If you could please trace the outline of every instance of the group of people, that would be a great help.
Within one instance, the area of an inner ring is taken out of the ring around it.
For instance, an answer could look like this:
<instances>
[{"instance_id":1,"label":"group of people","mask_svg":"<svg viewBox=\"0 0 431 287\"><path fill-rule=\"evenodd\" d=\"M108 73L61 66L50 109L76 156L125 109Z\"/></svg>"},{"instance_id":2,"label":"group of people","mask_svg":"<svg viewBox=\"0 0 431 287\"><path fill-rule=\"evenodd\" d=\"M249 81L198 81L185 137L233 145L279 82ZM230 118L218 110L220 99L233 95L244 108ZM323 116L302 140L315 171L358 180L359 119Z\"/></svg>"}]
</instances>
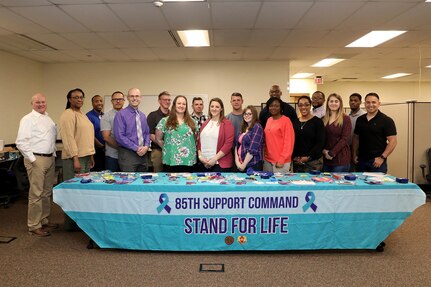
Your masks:
<instances>
[{"instance_id":1,"label":"group of people","mask_svg":"<svg viewBox=\"0 0 431 287\"><path fill-rule=\"evenodd\" d=\"M277 84L270 88L268 101L260 113L251 105L243 108L243 96L239 93L232 93L230 101L233 111L227 115L223 101L219 98L212 98L209 102L208 116L204 114L204 100L199 97L194 97L191 104L193 111L189 114L187 97L180 95L176 96L171 103L171 95L165 91L158 95L159 108L146 116L140 109L141 91L134 87L127 92L128 107L123 108L126 96L118 90L111 95L112 109L103 114L103 99L99 94L91 98L93 110L85 114L81 111L85 97L84 92L79 88L68 91L66 108L60 117L59 130L62 140L63 181L93 170L104 170L130 172L143 172L148 170L150 159L153 172L191 172L195 171L228 172L244 172L250 169L286 173L291 171L300 172L319 170L330 172L369 171L387 172L387 159L397 144L394 120L379 111L380 100L376 92L365 95L365 111L361 110L362 96L356 93L349 97L350 115L345 114L341 96L335 93L330 94L326 100L323 92L317 90L311 97L301 96L297 101L298 115L291 105L281 100L282 92ZM52 188L55 181L55 161L57 130L55 124L46 112L47 105L45 95L38 93L33 96L31 102L33 110L21 119L16 143L23 156L30 182L28 220L28 227L31 234L42 237L51 235L49 231L59 226L48 221ZM71 220L66 220L66 224L72 224Z\"/></svg>"}]
</instances>

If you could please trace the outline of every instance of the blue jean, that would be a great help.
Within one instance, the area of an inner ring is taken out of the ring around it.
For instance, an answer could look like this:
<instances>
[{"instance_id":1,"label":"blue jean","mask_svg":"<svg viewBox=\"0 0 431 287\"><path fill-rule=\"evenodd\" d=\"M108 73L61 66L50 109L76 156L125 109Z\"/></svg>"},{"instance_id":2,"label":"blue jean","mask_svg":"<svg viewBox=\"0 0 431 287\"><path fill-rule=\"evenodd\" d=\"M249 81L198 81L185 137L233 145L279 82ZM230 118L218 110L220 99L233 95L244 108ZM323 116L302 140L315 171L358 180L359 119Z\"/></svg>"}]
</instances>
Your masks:
<instances>
[{"instance_id":1,"label":"blue jean","mask_svg":"<svg viewBox=\"0 0 431 287\"><path fill-rule=\"evenodd\" d=\"M119 165L118 163L118 159L107 156L105 156L105 168L110 171L112 172L116 172L120 171Z\"/></svg>"},{"instance_id":2,"label":"blue jean","mask_svg":"<svg viewBox=\"0 0 431 287\"><path fill-rule=\"evenodd\" d=\"M350 168L350 165L338 166L334 166L323 164L323 172L349 172Z\"/></svg>"},{"instance_id":3,"label":"blue jean","mask_svg":"<svg viewBox=\"0 0 431 287\"><path fill-rule=\"evenodd\" d=\"M387 160L384 160L383 164L378 168L374 167L373 164L375 160L374 158L372 159L367 160L359 159L359 161L357 167L357 171L360 172L381 172L386 174L387 172Z\"/></svg>"}]
</instances>

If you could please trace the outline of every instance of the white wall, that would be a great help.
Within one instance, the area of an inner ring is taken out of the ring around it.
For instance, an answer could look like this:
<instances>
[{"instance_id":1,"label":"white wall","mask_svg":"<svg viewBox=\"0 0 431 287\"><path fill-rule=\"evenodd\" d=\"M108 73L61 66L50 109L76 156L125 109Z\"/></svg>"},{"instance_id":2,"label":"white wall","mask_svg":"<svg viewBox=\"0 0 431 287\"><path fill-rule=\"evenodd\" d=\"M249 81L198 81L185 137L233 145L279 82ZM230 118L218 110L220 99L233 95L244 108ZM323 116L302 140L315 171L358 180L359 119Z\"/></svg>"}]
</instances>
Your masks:
<instances>
[{"instance_id":1,"label":"white wall","mask_svg":"<svg viewBox=\"0 0 431 287\"><path fill-rule=\"evenodd\" d=\"M20 120L23 116L31 111L31 107L30 103L32 95L41 90L42 86L43 64L17 56L4 52L0 51L0 112L0 139L4 139L6 144L14 143L15 141Z\"/></svg>"},{"instance_id":2,"label":"white wall","mask_svg":"<svg viewBox=\"0 0 431 287\"><path fill-rule=\"evenodd\" d=\"M82 88L86 94L84 111L91 110L91 104L90 99L94 94L109 95L117 89L126 93L129 88L134 87L140 88L142 94L156 95L165 89L174 95L181 94L208 94L208 99L219 97L224 101L226 112L231 112L231 107L229 103L232 92L240 92L244 98L244 105L252 104L257 105L267 101L269 88L274 84L279 84L285 91L287 87L287 81L289 77L289 62L253 61L249 62L235 61L190 61L188 62L139 62L135 63L49 64L44 65L43 79L45 92L50 98L50 111L54 120L58 120L61 113L65 108L67 90L77 87ZM205 107L206 114L208 107Z\"/></svg>"}]
</instances>

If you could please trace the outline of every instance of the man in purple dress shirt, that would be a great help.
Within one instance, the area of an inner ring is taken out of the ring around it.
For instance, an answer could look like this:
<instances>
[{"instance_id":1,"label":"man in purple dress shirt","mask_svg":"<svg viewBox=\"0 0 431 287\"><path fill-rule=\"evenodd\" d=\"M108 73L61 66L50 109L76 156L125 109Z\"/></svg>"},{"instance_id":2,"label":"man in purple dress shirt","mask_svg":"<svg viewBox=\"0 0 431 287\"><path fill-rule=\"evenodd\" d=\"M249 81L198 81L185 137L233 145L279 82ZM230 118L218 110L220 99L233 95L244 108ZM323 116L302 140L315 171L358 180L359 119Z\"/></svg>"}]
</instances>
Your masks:
<instances>
[{"instance_id":1,"label":"man in purple dress shirt","mask_svg":"<svg viewBox=\"0 0 431 287\"><path fill-rule=\"evenodd\" d=\"M136 88L132 88L128 92L127 98L129 102L129 106L116 114L114 121L114 132L119 149L118 161L121 171L128 172L143 172L148 170L147 159L147 155L146 155L150 145L150 135L145 114L138 110L141 99L141 95L140 90Z\"/></svg>"}]
</instances>

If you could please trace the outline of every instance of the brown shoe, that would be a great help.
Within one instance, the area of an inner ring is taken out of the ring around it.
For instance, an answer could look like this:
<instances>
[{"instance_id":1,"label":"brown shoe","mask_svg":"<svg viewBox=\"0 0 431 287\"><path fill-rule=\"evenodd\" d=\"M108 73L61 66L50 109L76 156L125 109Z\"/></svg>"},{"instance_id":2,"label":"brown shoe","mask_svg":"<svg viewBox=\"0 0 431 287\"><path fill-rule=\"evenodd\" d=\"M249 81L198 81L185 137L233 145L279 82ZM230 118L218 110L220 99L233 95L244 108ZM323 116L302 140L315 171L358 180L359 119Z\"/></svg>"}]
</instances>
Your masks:
<instances>
[{"instance_id":1,"label":"brown shoe","mask_svg":"<svg viewBox=\"0 0 431 287\"><path fill-rule=\"evenodd\" d=\"M50 234L51 233L42 229L44 228L39 228L39 229L29 231L29 234L32 235L39 237L44 237L52 235Z\"/></svg>"},{"instance_id":2,"label":"brown shoe","mask_svg":"<svg viewBox=\"0 0 431 287\"><path fill-rule=\"evenodd\" d=\"M57 229L59 228L59 224L53 223L46 223L48 224L43 224L42 227L44 230L48 231L52 230Z\"/></svg>"}]
</instances>

